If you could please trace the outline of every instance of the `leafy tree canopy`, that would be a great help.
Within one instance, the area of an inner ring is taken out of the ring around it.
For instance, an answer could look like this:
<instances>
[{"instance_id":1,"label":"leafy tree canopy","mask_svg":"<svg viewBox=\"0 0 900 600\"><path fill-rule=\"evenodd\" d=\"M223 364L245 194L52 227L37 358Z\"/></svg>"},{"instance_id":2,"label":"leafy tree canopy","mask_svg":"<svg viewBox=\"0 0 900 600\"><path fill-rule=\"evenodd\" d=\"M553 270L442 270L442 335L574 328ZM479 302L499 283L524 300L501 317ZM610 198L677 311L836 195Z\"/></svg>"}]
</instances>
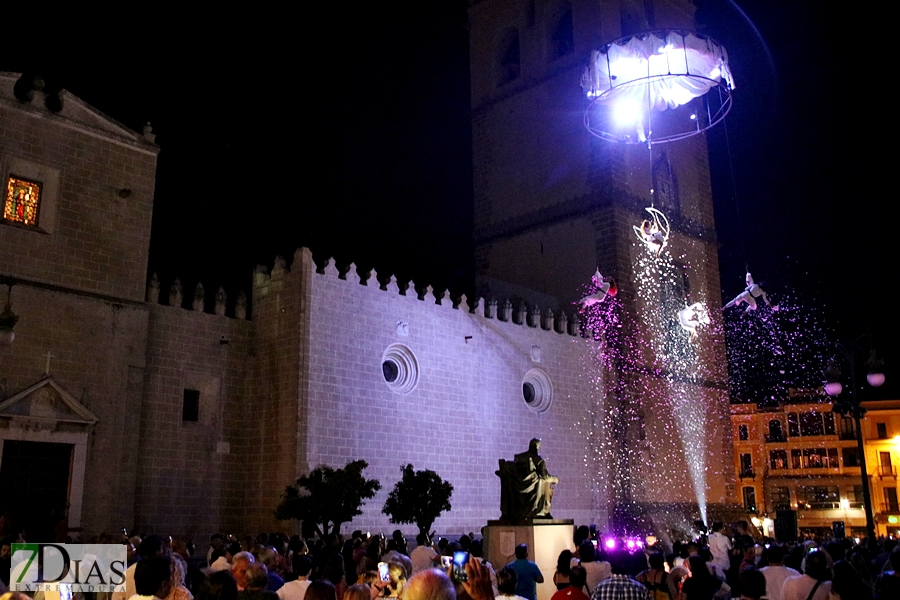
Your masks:
<instances>
[{"instance_id":1,"label":"leafy tree canopy","mask_svg":"<svg viewBox=\"0 0 900 600\"><path fill-rule=\"evenodd\" d=\"M411 463L401 468L402 479L398 481L389 495L382 510L384 514L389 515L391 523L415 523L421 533L428 534L433 523L442 512L451 510L450 500L453 490L452 484L443 480L436 472L429 470L416 471Z\"/></svg>"},{"instance_id":2,"label":"leafy tree canopy","mask_svg":"<svg viewBox=\"0 0 900 600\"><path fill-rule=\"evenodd\" d=\"M285 490L283 497L275 512L276 518L280 520L295 519L309 523L314 523L315 530L320 537L339 532L342 523L351 521L354 517L361 514L361 507L365 500L372 498L381 487L381 483L374 479L364 479L363 472L369 465L364 459L348 463L344 468L334 469L322 464L307 475L298 479L295 486L288 486Z\"/></svg>"}]
</instances>

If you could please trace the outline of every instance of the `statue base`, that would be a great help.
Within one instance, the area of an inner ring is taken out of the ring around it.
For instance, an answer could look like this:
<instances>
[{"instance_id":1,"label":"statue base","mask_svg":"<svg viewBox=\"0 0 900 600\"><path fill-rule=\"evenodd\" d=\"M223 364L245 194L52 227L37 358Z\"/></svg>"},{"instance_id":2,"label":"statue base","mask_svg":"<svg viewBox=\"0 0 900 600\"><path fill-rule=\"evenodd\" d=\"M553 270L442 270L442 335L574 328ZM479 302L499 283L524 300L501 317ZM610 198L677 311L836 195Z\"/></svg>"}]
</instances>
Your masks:
<instances>
[{"instance_id":1,"label":"statue base","mask_svg":"<svg viewBox=\"0 0 900 600\"><path fill-rule=\"evenodd\" d=\"M484 539L484 556L497 571L515 560L515 547L522 543L527 544L529 549L528 559L536 563L544 576L544 584L537 584L537 600L549 600L557 590L552 580L559 554L564 550L573 548L574 521L570 519L531 519L515 523L499 520L488 521L487 526L482 531Z\"/></svg>"}]
</instances>

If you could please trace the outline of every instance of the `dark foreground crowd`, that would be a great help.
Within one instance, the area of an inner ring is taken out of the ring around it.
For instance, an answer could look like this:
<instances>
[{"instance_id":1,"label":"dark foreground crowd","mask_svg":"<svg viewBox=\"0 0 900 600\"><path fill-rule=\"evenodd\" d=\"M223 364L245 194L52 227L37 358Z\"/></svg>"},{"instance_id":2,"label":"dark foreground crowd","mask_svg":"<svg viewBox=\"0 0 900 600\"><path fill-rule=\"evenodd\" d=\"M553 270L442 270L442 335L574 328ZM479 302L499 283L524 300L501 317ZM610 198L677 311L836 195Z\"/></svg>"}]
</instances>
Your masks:
<instances>
[{"instance_id":1,"label":"dark foreground crowd","mask_svg":"<svg viewBox=\"0 0 900 600\"><path fill-rule=\"evenodd\" d=\"M73 593L71 600L375 600L383 598L417 600L537 600L537 585L545 582L545 576L534 562L528 560L529 548L523 544L516 548L514 560L504 567L484 561L482 542L473 534L463 535L455 542L440 538L436 544L420 533L411 551L399 530L389 538L356 531L348 538L335 534L309 542L282 534L263 534L238 540L232 536L214 535L205 551L184 540L154 536L129 538L125 593ZM744 523L737 523L734 534L717 522L709 535L690 542L676 542L668 553L659 542L650 547L612 543L583 526L575 530L572 548L562 551L551 579L557 591L550 600L725 600L729 598L781 600L900 600L900 547L894 539L880 540L870 547L850 539L800 542L778 545L773 540L752 538ZM69 600L58 592L8 593L11 539L0 543L0 600ZM84 543L122 543L105 536Z\"/></svg>"}]
</instances>

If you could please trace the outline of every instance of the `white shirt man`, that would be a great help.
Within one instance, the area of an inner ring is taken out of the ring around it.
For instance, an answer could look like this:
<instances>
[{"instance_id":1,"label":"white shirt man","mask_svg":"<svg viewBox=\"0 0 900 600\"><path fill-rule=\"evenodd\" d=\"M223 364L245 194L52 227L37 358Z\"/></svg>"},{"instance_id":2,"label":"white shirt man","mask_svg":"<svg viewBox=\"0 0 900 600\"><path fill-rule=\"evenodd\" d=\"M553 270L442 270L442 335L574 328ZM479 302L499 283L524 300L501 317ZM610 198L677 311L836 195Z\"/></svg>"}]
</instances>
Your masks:
<instances>
[{"instance_id":1,"label":"white shirt man","mask_svg":"<svg viewBox=\"0 0 900 600\"><path fill-rule=\"evenodd\" d=\"M709 537L708 542L709 548L713 558L711 562L717 565L726 571L730 568L730 552L732 548L731 540L720 531L722 525L719 525L719 529L716 529Z\"/></svg>"},{"instance_id":2,"label":"white shirt man","mask_svg":"<svg viewBox=\"0 0 900 600\"><path fill-rule=\"evenodd\" d=\"M276 592L280 600L304 600L307 589L311 583L308 578L312 568L312 560L308 557L304 556L297 559L295 565L298 577L297 580L286 583L280 588Z\"/></svg>"},{"instance_id":3,"label":"white shirt man","mask_svg":"<svg viewBox=\"0 0 900 600\"><path fill-rule=\"evenodd\" d=\"M782 595L782 588L785 581L790 578L800 576L799 572L783 565L784 550L781 547L775 546L770 549L769 558L770 562L769 566L759 569L766 579L766 598L769 600L783 600Z\"/></svg>"},{"instance_id":4,"label":"white shirt man","mask_svg":"<svg viewBox=\"0 0 900 600\"><path fill-rule=\"evenodd\" d=\"M411 552L409 557L412 563L413 568L412 570L414 574L436 566L438 560L440 555L433 549L431 545L427 543L428 539L419 534L417 538L417 547Z\"/></svg>"}]
</instances>

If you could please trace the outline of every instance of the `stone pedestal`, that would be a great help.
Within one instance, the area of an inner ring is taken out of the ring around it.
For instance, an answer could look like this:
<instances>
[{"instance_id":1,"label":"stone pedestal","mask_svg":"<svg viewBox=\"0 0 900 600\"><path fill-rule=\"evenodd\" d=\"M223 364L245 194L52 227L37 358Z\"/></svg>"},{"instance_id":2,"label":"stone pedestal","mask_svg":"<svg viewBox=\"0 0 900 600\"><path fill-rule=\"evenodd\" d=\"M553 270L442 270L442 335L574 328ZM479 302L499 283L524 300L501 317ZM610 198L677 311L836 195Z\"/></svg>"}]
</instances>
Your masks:
<instances>
[{"instance_id":1,"label":"stone pedestal","mask_svg":"<svg viewBox=\"0 0 900 600\"><path fill-rule=\"evenodd\" d=\"M549 600L556 590L552 580L560 551L573 548L574 521L567 519L536 519L527 524L511 525L505 524L500 521L489 521L487 526L483 529L484 543L484 556L498 571L506 565L515 560L515 546L525 542L529 549L528 559L536 563L544 576L544 584L537 584L537 600Z\"/></svg>"}]
</instances>

